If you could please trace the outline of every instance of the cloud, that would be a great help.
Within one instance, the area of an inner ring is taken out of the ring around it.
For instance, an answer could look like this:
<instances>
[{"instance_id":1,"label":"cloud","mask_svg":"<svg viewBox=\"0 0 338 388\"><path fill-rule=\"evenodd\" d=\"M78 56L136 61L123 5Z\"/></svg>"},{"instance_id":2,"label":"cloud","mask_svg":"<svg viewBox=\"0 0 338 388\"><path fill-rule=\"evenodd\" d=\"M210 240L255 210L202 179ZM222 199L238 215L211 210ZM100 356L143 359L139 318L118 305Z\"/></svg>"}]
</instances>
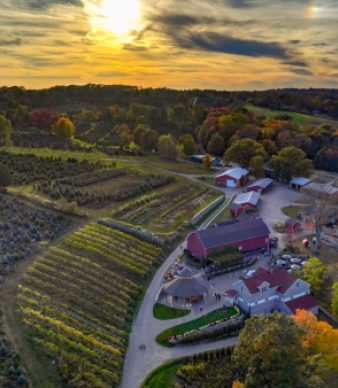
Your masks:
<instances>
[{"instance_id":1,"label":"cloud","mask_svg":"<svg viewBox=\"0 0 338 388\"><path fill-rule=\"evenodd\" d=\"M307 67L309 65L306 62L302 61L287 61L289 62L285 62L283 63L291 66Z\"/></svg>"},{"instance_id":2,"label":"cloud","mask_svg":"<svg viewBox=\"0 0 338 388\"><path fill-rule=\"evenodd\" d=\"M124 50L137 51L143 51L147 50L147 47L143 46L136 45L128 43L129 44L125 44L123 47Z\"/></svg>"},{"instance_id":3,"label":"cloud","mask_svg":"<svg viewBox=\"0 0 338 388\"><path fill-rule=\"evenodd\" d=\"M0 46L21 46L23 43L23 39L18 37L16 38L6 38L0 39Z\"/></svg>"},{"instance_id":4,"label":"cloud","mask_svg":"<svg viewBox=\"0 0 338 388\"><path fill-rule=\"evenodd\" d=\"M289 69L289 71L298 75L304 75L304 76L308 75L312 75L313 73L311 71L304 69Z\"/></svg>"},{"instance_id":5,"label":"cloud","mask_svg":"<svg viewBox=\"0 0 338 388\"><path fill-rule=\"evenodd\" d=\"M69 5L72 6L83 7L83 4L81 0L29 0L20 1L21 5L22 4L21 8L19 4L19 8L41 9L45 9L56 5L57 4Z\"/></svg>"},{"instance_id":6,"label":"cloud","mask_svg":"<svg viewBox=\"0 0 338 388\"><path fill-rule=\"evenodd\" d=\"M197 34L192 33L184 38L181 34L173 35L173 38L178 45L182 48L189 49L196 49L244 56L255 57L268 57L285 59L289 56L286 49L277 42L266 42L255 40L249 40L234 38L229 35L205 31Z\"/></svg>"},{"instance_id":7,"label":"cloud","mask_svg":"<svg viewBox=\"0 0 338 388\"><path fill-rule=\"evenodd\" d=\"M313 43L312 46L317 47L329 46L324 42L320 42L322 43Z\"/></svg>"},{"instance_id":8,"label":"cloud","mask_svg":"<svg viewBox=\"0 0 338 388\"><path fill-rule=\"evenodd\" d=\"M302 41L300 40L289 40L287 41L291 44L298 44Z\"/></svg>"}]
</instances>

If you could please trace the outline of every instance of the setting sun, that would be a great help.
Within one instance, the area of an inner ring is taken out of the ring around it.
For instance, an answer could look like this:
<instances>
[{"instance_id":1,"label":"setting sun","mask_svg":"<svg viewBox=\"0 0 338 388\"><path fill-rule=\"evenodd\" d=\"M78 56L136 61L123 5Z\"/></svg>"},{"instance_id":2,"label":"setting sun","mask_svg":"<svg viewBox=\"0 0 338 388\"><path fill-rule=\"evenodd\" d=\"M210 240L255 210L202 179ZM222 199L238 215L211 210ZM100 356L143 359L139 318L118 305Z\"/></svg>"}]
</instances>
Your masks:
<instances>
[{"instance_id":1,"label":"setting sun","mask_svg":"<svg viewBox=\"0 0 338 388\"><path fill-rule=\"evenodd\" d=\"M135 26L137 20L139 16L138 8L136 0L124 0L118 3L108 0L104 0L98 10L100 18L98 21L96 18L96 23L98 23L108 31L122 35Z\"/></svg>"}]
</instances>

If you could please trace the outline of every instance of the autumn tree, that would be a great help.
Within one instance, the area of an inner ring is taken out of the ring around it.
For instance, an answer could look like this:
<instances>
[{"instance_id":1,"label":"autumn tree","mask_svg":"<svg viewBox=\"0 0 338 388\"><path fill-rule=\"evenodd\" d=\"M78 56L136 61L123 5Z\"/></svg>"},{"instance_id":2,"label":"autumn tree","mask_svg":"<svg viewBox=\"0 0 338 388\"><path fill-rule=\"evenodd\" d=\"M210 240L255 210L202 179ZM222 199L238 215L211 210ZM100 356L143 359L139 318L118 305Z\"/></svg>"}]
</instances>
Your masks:
<instances>
[{"instance_id":1,"label":"autumn tree","mask_svg":"<svg viewBox=\"0 0 338 388\"><path fill-rule=\"evenodd\" d=\"M60 119L53 124L53 129L52 127L53 132L57 134L62 137L69 138L70 138L74 135L75 131L75 127L71 120L67 118L63 117L60 118Z\"/></svg>"},{"instance_id":2,"label":"autumn tree","mask_svg":"<svg viewBox=\"0 0 338 388\"><path fill-rule=\"evenodd\" d=\"M176 160L177 155L176 148L175 144L170 133L167 135L162 135L159 139L159 154L161 158L169 160Z\"/></svg>"},{"instance_id":3,"label":"autumn tree","mask_svg":"<svg viewBox=\"0 0 338 388\"><path fill-rule=\"evenodd\" d=\"M309 259L307 264L303 266L303 277L305 281L311 285L311 289L316 295L324 281L323 276L324 276L325 268L321 261L316 257L313 257Z\"/></svg>"},{"instance_id":4,"label":"autumn tree","mask_svg":"<svg viewBox=\"0 0 338 388\"><path fill-rule=\"evenodd\" d=\"M273 169L276 173L288 182L294 177L300 176L305 177L309 177L312 172L313 168L312 162L307 158L305 152L293 146L290 146L280 151L277 156L274 154L269 162L269 167Z\"/></svg>"},{"instance_id":5,"label":"autumn tree","mask_svg":"<svg viewBox=\"0 0 338 388\"><path fill-rule=\"evenodd\" d=\"M133 136L132 138L135 144L141 146L141 145L140 139L142 134L143 133L148 131L148 127L146 125L142 124L138 124L135 128L133 132Z\"/></svg>"},{"instance_id":6,"label":"autumn tree","mask_svg":"<svg viewBox=\"0 0 338 388\"><path fill-rule=\"evenodd\" d=\"M210 140L207 145L207 151L210 153L217 155L223 155L225 150L225 143L223 137L221 136L217 133L215 133Z\"/></svg>"},{"instance_id":7,"label":"autumn tree","mask_svg":"<svg viewBox=\"0 0 338 388\"><path fill-rule=\"evenodd\" d=\"M255 156L250 160L250 161L249 165L251 174L257 179L259 179L264 177L264 170L263 161L263 157L259 155Z\"/></svg>"},{"instance_id":8,"label":"autumn tree","mask_svg":"<svg viewBox=\"0 0 338 388\"><path fill-rule=\"evenodd\" d=\"M311 225L312 222L316 236L316 249L318 252L318 246L320 239L322 231L323 226L327 223L327 221L337 210L338 201L336 197L332 193L332 187L320 182L313 182L313 183L304 187L302 191L302 198L303 202L310 204L311 208L310 207L311 213L308 217Z\"/></svg>"},{"instance_id":9,"label":"autumn tree","mask_svg":"<svg viewBox=\"0 0 338 388\"><path fill-rule=\"evenodd\" d=\"M178 140L178 144L183 144L183 151L186 156L188 156L192 155L196 153L197 149L195 142L191 134L184 134L186 135L182 135Z\"/></svg>"},{"instance_id":10,"label":"autumn tree","mask_svg":"<svg viewBox=\"0 0 338 388\"><path fill-rule=\"evenodd\" d=\"M144 116L141 116L137 117L137 118L135 122L135 127L136 127L140 124L142 124L146 126L148 125L148 122L146 117Z\"/></svg>"},{"instance_id":11,"label":"autumn tree","mask_svg":"<svg viewBox=\"0 0 338 388\"><path fill-rule=\"evenodd\" d=\"M7 119L2 115L0 115L0 146L7 146L9 143L12 131L11 121L8 119Z\"/></svg>"},{"instance_id":12,"label":"autumn tree","mask_svg":"<svg viewBox=\"0 0 338 388\"><path fill-rule=\"evenodd\" d=\"M211 168L212 159L211 155L207 154L206 154L203 159L203 164L207 171L208 169L208 172Z\"/></svg>"},{"instance_id":13,"label":"autumn tree","mask_svg":"<svg viewBox=\"0 0 338 388\"><path fill-rule=\"evenodd\" d=\"M241 139L243 140L238 140L234 142L231 146L226 152L226 156L224 157L224 161L227 162L233 161L232 162L236 163L242 167L248 166L252 158L259 155L263 157L265 156L265 151L263 146L257 142L251 139Z\"/></svg>"},{"instance_id":14,"label":"autumn tree","mask_svg":"<svg viewBox=\"0 0 338 388\"><path fill-rule=\"evenodd\" d=\"M0 164L0 187L6 187L10 186L12 181L12 177L10 171L6 165L2 164Z\"/></svg>"},{"instance_id":15,"label":"autumn tree","mask_svg":"<svg viewBox=\"0 0 338 388\"><path fill-rule=\"evenodd\" d=\"M110 116L115 119L118 119L123 118L123 112L119 105L113 105L111 106L109 106L108 111L109 109Z\"/></svg>"},{"instance_id":16,"label":"autumn tree","mask_svg":"<svg viewBox=\"0 0 338 388\"><path fill-rule=\"evenodd\" d=\"M32 111L30 114L30 120L31 122L36 128L46 130L51 130L53 124L59 120L60 116L58 113L51 109L39 109Z\"/></svg>"},{"instance_id":17,"label":"autumn tree","mask_svg":"<svg viewBox=\"0 0 338 388\"><path fill-rule=\"evenodd\" d=\"M325 367L336 372L338 369L338 329L333 329L331 325L324 321L319 321L315 315L309 311L297 309L294 318L297 323L303 328L304 332L302 339L302 346L308 351L308 359L316 355L320 355L323 363Z\"/></svg>"},{"instance_id":18,"label":"autumn tree","mask_svg":"<svg viewBox=\"0 0 338 388\"><path fill-rule=\"evenodd\" d=\"M127 124L122 124L120 125L116 125L114 128L114 132L119 136L120 140L120 148L122 148L125 146L129 146L130 143L133 137L133 136L129 127Z\"/></svg>"},{"instance_id":19,"label":"autumn tree","mask_svg":"<svg viewBox=\"0 0 338 388\"><path fill-rule=\"evenodd\" d=\"M292 317L274 312L265 316L254 316L247 320L244 328L240 334L239 339L239 344L235 349L231 360L235 368L238 381L243 382L246 388L269 387L289 387L296 388L313 387L313 388L322 386L322 381L319 375L320 371L317 358L307 359L308 352L302 345L302 339L305 331L295 321Z\"/></svg>"}]
</instances>

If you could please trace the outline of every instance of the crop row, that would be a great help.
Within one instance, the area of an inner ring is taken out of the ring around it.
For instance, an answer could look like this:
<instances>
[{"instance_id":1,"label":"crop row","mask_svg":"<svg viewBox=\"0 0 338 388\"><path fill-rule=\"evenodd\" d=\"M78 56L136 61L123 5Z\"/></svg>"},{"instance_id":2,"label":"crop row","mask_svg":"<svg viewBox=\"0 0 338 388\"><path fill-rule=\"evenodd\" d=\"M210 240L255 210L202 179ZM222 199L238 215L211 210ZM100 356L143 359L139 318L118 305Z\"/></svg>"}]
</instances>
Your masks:
<instances>
[{"instance_id":1,"label":"crop row","mask_svg":"<svg viewBox=\"0 0 338 388\"><path fill-rule=\"evenodd\" d=\"M59 367L63 381L85 387L98 387L103 388L116 387L120 379L126 345L126 319L129 311L141 290L135 282L141 271L144 275L162 250L126 234L101 225L92 224L65 239L60 248L52 248L45 256L40 258L32 265L24 276L18 292L18 303L22 312L22 322L31 334L29 338L34 338L45 352L53 357L58 357L63 361Z\"/></svg>"}]
</instances>

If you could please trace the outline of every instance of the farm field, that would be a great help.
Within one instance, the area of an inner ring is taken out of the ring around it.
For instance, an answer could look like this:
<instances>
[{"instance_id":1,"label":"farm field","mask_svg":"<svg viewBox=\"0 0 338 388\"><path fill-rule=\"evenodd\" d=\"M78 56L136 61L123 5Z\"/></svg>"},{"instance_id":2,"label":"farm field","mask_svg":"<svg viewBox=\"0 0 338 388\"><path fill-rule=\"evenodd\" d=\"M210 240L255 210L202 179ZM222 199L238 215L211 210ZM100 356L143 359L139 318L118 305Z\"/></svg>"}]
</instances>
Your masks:
<instances>
[{"instance_id":1,"label":"farm field","mask_svg":"<svg viewBox=\"0 0 338 388\"><path fill-rule=\"evenodd\" d=\"M128 319L142 291L143 280L152 270L158 259L161 249L131 236L113 229L92 223L66 238L59 248L53 248L33 264L24 276L18 289L17 304L22 313L22 320L29 343L38 343L48 357L59 360L56 366L60 373L63 381L85 387L116 387L121 376L128 335Z\"/></svg>"},{"instance_id":2,"label":"farm field","mask_svg":"<svg viewBox=\"0 0 338 388\"><path fill-rule=\"evenodd\" d=\"M146 195L136 200L126 203L112 212L111 217L136 225L141 225L146 227L150 230L158 230L162 231L173 230L186 221L203 208L220 196L222 194L200 185L186 185L182 184L169 189L151 194Z\"/></svg>"},{"instance_id":3,"label":"farm field","mask_svg":"<svg viewBox=\"0 0 338 388\"><path fill-rule=\"evenodd\" d=\"M277 110L271 110L267 108L263 108L255 106L251 104L245 104L243 107L253 112L256 116L260 116L273 117L282 114L286 114L293 117L294 121L300 124L306 124L310 125L317 126L321 124L328 124L334 127L338 127L338 121L331 118L322 117L318 116L314 116L287 111Z\"/></svg>"}]
</instances>

